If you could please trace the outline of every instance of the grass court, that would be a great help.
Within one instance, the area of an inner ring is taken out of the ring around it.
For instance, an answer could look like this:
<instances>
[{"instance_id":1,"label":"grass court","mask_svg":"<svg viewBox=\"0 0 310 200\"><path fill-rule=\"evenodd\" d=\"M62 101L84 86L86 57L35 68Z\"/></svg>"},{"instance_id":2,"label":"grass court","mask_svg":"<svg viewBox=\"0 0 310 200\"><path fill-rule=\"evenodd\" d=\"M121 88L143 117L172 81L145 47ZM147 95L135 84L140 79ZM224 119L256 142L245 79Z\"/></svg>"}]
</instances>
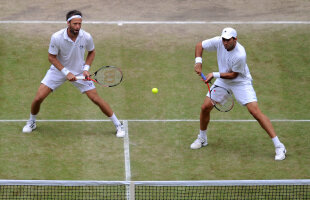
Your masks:
<instances>
[{"instance_id":1,"label":"grass court","mask_svg":"<svg viewBox=\"0 0 310 200\"><path fill-rule=\"evenodd\" d=\"M112 88L96 88L99 93L110 105L120 120L128 120L128 130L130 158L130 179L138 181L149 180L228 180L261 179L310 179L310 153L309 118L310 93L309 86L310 74L309 70L310 56L309 25L232 25L238 32L238 40L247 50L247 62L253 78L260 108L271 120L280 139L285 145L288 151L286 161L274 162L274 148L271 140L257 122L228 120L253 120L245 108L238 104L229 113L220 113L214 109L208 131L208 146L199 150L191 150L190 145L198 135L200 107L208 90L194 71L194 49L197 42L220 34L223 28L230 25L100 25L84 24L82 28L93 35L96 49L96 57L91 72L103 65L114 65L123 69L125 79L119 86ZM50 65L47 59L47 52L51 34L67 26L64 24L0 24L0 33L6 37L0 37L0 103L0 179L77 180L126 180L124 140L115 137L113 123L106 121L93 122L61 120L108 120L98 108L68 82L50 95L42 105L37 120L60 120L58 121L38 121L36 130L30 134L22 134L22 128L29 116L30 106L39 85ZM217 71L216 54L204 52L203 73ZM151 91L154 86L160 91L155 96ZM181 121L166 121L176 119Z\"/></svg>"}]
</instances>

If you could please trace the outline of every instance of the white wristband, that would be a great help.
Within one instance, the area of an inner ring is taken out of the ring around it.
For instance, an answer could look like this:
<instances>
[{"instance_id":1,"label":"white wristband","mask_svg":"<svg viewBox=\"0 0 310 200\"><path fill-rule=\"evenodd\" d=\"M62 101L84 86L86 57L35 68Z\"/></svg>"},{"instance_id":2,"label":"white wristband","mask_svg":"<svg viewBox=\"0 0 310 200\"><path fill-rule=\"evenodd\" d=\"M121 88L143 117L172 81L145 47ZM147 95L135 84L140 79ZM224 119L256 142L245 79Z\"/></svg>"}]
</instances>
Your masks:
<instances>
[{"instance_id":1,"label":"white wristband","mask_svg":"<svg viewBox=\"0 0 310 200\"><path fill-rule=\"evenodd\" d=\"M83 71L89 71L90 67L89 65L84 65L83 67Z\"/></svg>"},{"instance_id":2,"label":"white wristband","mask_svg":"<svg viewBox=\"0 0 310 200\"><path fill-rule=\"evenodd\" d=\"M200 63L202 63L202 57L196 57L195 60L195 64Z\"/></svg>"},{"instance_id":3,"label":"white wristband","mask_svg":"<svg viewBox=\"0 0 310 200\"><path fill-rule=\"evenodd\" d=\"M65 68L64 67L61 71L65 76L69 75L67 74L71 72L67 69Z\"/></svg>"},{"instance_id":4,"label":"white wristband","mask_svg":"<svg viewBox=\"0 0 310 200\"><path fill-rule=\"evenodd\" d=\"M220 72L213 72L213 77L216 78L220 78Z\"/></svg>"}]
</instances>

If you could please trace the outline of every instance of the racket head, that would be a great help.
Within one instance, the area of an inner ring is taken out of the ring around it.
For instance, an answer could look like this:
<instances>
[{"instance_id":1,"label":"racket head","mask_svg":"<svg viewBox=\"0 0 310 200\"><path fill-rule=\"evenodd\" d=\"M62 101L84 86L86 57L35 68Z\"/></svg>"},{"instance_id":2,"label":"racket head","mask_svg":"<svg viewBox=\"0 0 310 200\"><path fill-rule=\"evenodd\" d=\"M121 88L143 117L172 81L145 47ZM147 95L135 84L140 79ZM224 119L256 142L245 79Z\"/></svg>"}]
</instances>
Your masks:
<instances>
[{"instance_id":1,"label":"racket head","mask_svg":"<svg viewBox=\"0 0 310 200\"><path fill-rule=\"evenodd\" d=\"M90 76L90 78L100 85L106 87L113 87L121 83L123 79L123 75L122 71L118 68L114 66L104 66L100 68Z\"/></svg>"},{"instance_id":2,"label":"racket head","mask_svg":"<svg viewBox=\"0 0 310 200\"><path fill-rule=\"evenodd\" d=\"M234 104L234 100L231 92L225 88L217 85L212 85L210 89L209 95L212 102L215 108L219 111L223 112L227 112L231 110L233 108Z\"/></svg>"},{"instance_id":3,"label":"racket head","mask_svg":"<svg viewBox=\"0 0 310 200\"><path fill-rule=\"evenodd\" d=\"M234 100L231 92L225 88L220 86L214 85L210 86L212 87L210 88L209 84L212 84L211 80L210 82L206 83L208 87L209 92L209 96L215 108L219 111L223 112L227 112L231 110L233 108L234 104ZM201 74L200 74L203 80L206 80L206 76L201 72Z\"/></svg>"}]
</instances>

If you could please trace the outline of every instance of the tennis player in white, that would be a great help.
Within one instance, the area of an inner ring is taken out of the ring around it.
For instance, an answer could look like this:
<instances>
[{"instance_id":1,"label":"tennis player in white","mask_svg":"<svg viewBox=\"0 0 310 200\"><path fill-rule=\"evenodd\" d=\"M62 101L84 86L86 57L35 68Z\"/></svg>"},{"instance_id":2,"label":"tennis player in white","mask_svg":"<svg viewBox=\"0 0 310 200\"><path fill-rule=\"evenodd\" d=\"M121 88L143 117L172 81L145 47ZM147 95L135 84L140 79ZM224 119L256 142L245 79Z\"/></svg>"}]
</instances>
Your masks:
<instances>
[{"instance_id":1,"label":"tennis player in white","mask_svg":"<svg viewBox=\"0 0 310 200\"><path fill-rule=\"evenodd\" d=\"M219 36L199 42L196 46L195 51L195 72L200 75L202 71L202 56L203 50L210 51L217 51L217 59L219 70L220 71L207 74L205 82L210 82L213 78L217 78L214 84L225 88L232 91L236 99L241 105L246 106L251 115L258 121L261 126L268 134L274 143L276 155L275 156L275 160L284 160L286 152L285 146L280 142L268 117L263 114L259 108L255 91L252 85L252 78L246 62L246 53L244 48L237 40L237 33L235 29L229 27L222 30L222 36ZM208 93L201 108L200 119L200 132L197 139L191 144L191 149L198 149L207 145L207 129L210 119L210 113L214 106L211 101Z\"/></svg>"},{"instance_id":2,"label":"tennis player in white","mask_svg":"<svg viewBox=\"0 0 310 200\"><path fill-rule=\"evenodd\" d=\"M90 34L81 29L82 21L82 12L75 10L73 10L68 12L66 16L67 22L67 27L53 34L51 38L48 53L48 59L52 65L41 82L41 84L33 101L31 107L30 119L27 122L23 129L23 133L31 133L36 127L36 117L39 112L41 104L48 95L62 85L65 81L69 80L75 87L79 89L81 93L85 93L92 102L96 104L107 117L109 117L116 127L116 137L124 137L125 133L122 125L113 112L108 103L103 100L98 94L92 81L80 80L75 79L77 75L89 76L89 69L95 57L95 48L92 37ZM88 52L85 62L83 58L86 50Z\"/></svg>"}]
</instances>

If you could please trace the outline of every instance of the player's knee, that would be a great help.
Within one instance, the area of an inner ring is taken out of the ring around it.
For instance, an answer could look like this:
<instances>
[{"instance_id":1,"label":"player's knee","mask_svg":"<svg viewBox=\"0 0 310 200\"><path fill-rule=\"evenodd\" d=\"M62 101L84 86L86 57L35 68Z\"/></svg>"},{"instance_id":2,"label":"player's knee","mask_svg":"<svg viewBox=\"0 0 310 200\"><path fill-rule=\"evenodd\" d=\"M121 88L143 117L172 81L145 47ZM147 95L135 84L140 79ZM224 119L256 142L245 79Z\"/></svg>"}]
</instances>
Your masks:
<instances>
[{"instance_id":1,"label":"player's knee","mask_svg":"<svg viewBox=\"0 0 310 200\"><path fill-rule=\"evenodd\" d=\"M259 108L257 103L255 102L253 103L251 103L247 105L248 110L251 115L255 118L257 118L262 114Z\"/></svg>"},{"instance_id":2,"label":"player's knee","mask_svg":"<svg viewBox=\"0 0 310 200\"><path fill-rule=\"evenodd\" d=\"M43 102L45 98L42 96L36 96L34 99L34 103L42 103Z\"/></svg>"},{"instance_id":3,"label":"player's knee","mask_svg":"<svg viewBox=\"0 0 310 200\"><path fill-rule=\"evenodd\" d=\"M210 112L212 110L213 106L214 105L208 104L204 104L201 106L201 110L204 112Z\"/></svg>"},{"instance_id":4,"label":"player's knee","mask_svg":"<svg viewBox=\"0 0 310 200\"><path fill-rule=\"evenodd\" d=\"M256 112L254 112L250 111L250 113L257 121L258 117L258 116Z\"/></svg>"},{"instance_id":5,"label":"player's knee","mask_svg":"<svg viewBox=\"0 0 310 200\"><path fill-rule=\"evenodd\" d=\"M258 109L253 109L249 110L250 114L256 119L257 119L261 118L262 114L260 110L257 108Z\"/></svg>"}]
</instances>

